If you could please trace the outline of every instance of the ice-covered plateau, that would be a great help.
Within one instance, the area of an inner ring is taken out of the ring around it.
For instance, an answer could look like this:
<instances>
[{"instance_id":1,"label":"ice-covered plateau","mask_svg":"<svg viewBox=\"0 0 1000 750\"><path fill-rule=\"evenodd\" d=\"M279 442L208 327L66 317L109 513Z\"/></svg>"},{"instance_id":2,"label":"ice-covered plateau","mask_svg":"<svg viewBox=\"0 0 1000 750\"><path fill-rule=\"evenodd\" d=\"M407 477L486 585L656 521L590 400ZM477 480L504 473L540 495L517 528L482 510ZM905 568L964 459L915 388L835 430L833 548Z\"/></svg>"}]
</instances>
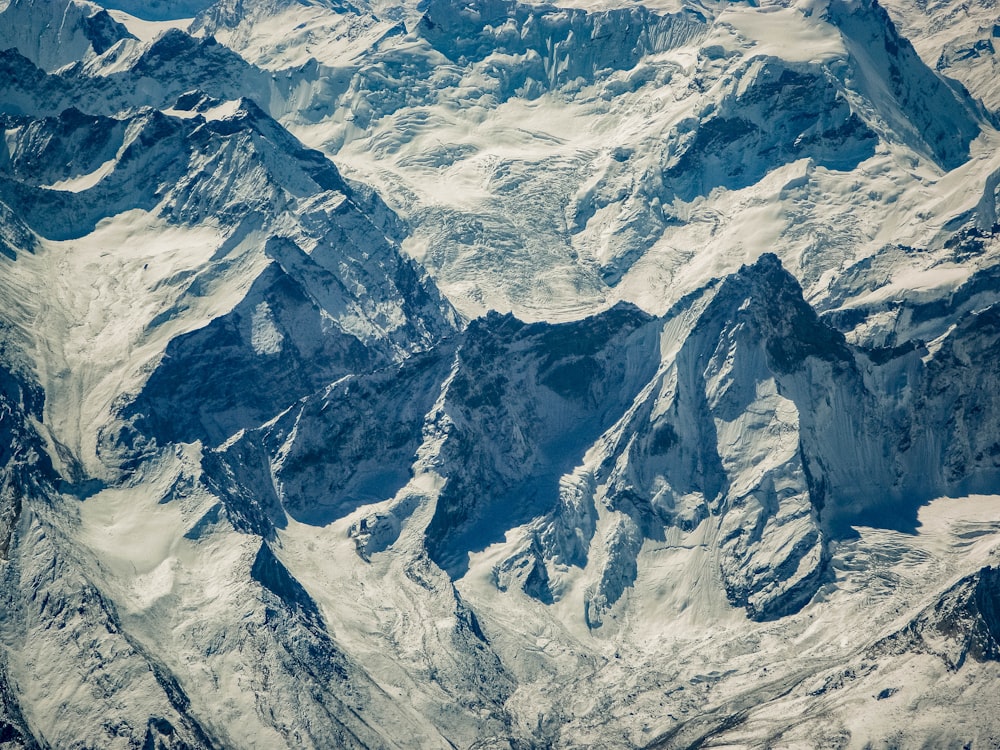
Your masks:
<instances>
[{"instance_id":1,"label":"ice-covered plateau","mask_svg":"<svg viewBox=\"0 0 1000 750\"><path fill-rule=\"evenodd\" d=\"M793 748L995 748L1000 742L1000 185L995 3L846 0L557 0L549 4L498 0L0 0L0 748Z\"/></svg>"}]
</instances>

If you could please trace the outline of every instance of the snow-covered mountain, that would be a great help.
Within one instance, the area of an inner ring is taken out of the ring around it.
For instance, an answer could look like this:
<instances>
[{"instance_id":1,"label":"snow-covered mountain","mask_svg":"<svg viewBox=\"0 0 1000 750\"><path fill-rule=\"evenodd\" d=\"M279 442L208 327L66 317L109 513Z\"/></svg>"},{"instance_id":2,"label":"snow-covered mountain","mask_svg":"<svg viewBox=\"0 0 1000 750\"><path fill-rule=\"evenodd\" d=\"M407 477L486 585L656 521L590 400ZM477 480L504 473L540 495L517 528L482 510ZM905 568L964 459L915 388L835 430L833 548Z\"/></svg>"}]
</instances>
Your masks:
<instances>
[{"instance_id":1,"label":"snow-covered mountain","mask_svg":"<svg viewBox=\"0 0 1000 750\"><path fill-rule=\"evenodd\" d=\"M825 0L795 2L423 0L220 0L212 2L9 0L0 6L0 586L0 746L12 748L649 747L995 747L1000 728L1000 286L998 113L991 59L1000 12L991 5Z\"/></svg>"}]
</instances>

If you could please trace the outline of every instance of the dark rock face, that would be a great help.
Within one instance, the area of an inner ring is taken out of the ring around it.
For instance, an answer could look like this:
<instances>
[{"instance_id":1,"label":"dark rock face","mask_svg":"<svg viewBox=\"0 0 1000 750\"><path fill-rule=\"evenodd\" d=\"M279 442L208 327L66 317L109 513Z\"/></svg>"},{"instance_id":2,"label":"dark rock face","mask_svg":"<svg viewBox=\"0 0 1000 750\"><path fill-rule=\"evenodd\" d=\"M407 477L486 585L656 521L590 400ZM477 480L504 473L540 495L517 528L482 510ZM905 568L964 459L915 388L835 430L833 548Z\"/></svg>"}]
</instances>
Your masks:
<instances>
[{"instance_id":1,"label":"dark rock face","mask_svg":"<svg viewBox=\"0 0 1000 750\"><path fill-rule=\"evenodd\" d=\"M147 727L147 731L142 744L142 750L194 750L194 748L182 739L171 722L161 717L150 717Z\"/></svg>"},{"instance_id":2,"label":"dark rock face","mask_svg":"<svg viewBox=\"0 0 1000 750\"><path fill-rule=\"evenodd\" d=\"M627 434L640 436L628 446L629 470L611 472L614 505L630 513L639 528L650 529L649 516L669 525L691 530L711 516L720 527L719 558L723 583L730 601L758 620L774 619L798 610L810 600L826 567L826 534L821 521L826 479L817 435L826 429L829 417L816 408L836 397L838 389L859 389L851 351L840 334L823 324L802 297L800 286L773 255L767 254L722 282L679 351L668 383L675 394L670 408L655 415L652 399L637 415Z\"/></svg>"},{"instance_id":3,"label":"dark rock face","mask_svg":"<svg viewBox=\"0 0 1000 750\"><path fill-rule=\"evenodd\" d=\"M37 119L12 116L2 117L5 129L23 128L14 142L8 146L3 172L19 181L34 185L43 185L91 173L103 163L112 158L122 144L126 123L118 119L88 115L75 108L68 108L56 116Z\"/></svg>"},{"instance_id":4,"label":"dark rock face","mask_svg":"<svg viewBox=\"0 0 1000 750\"><path fill-rule=\"evenodd\" d=\"M119 212L137 208L148 210L154 208L160 198L159 191L163 184L180 179L185 165L177 156L187 150L184 142L191 129L189 125L153 111L146 111L122 120L85 115L72 108L62 112L58 117L13 119L11 125L22 125L14 142L10 161L0 174L0 198L34 233L52 240L75 239L93 231L100 220ZM116 168L88 190L80 192L44 189L40 186L91 173L104 162L113 159L121 148ZM130 144L123 144L123 133L130 124L136 132Z\"/></svg>"},{"instance_id":5,"label":"dark rock face","mask_svg":"<svg viewBox=\"0 0 1000 750\"><path fill-rule=\"evenodd\" d=\"M207 474L218 479L218 491L232 512L258 533L269 536L272 524L284 527L284 513L303 523L325 525L352 512L360 505L392 498L409 480L416 454L423 437L423 427L452 365L447 350L411 358L401 365L347 377L312 394L278 418L248 433L223 449L206 454ZM363 545L369 550L388 543L376 519L371 519L372 528L358 528L358 534L380 537ZM384 520L398 533L398 519L392 516ZM276 483L281 489L279 498L273 488Z\"/></svg>"},{"instance_id":6,"label":"dark rock face","mask_svg":"<svg viewBox=\"0 0 1000 750\"><path fill-rule=\"evenodd\" d=\"M322 310L298 283L274 263L258 278L245 299L231 313L213 321L207 327L175 339L168 348L160 367L154 372L139 396L128 408L123 416L133 419L134 430L166 442L201 439L214 446L242 428L257 426L297 401L347 373L367 371L383 360L350 334L328 330L323 321ZM271 349L261 355L254 349L254 316L267 316L273 329Z\"/></svg>"},{"instance_id":7,"label":"dark rock face","mask_svg":"<svg viewBox=\"0 0 1000 750\"><path fill-rule=\"evenodd\" d=\"M723 316L736 301L750 300L745 317L752 321L754 333L763 343L768 356L768 366L780 375L791 375L801 370L809 358L847 366L853 363L853 355L842 334L823 322L814 310L802 297L802 290L797 280L783 268L779 259L773 254L764 252L752 266L745 266L721 286L718 298L706 312L706 316Z\"/></svg>"},{"instance_id":8,"label":"dark rock face","mask_svg":"<svg viewBox=\"0 0 1000 750\"><path fill-rule=\"evenodd\" d=\"M275 556L266 542L262 542L251 568L251 577L281 601L285 608L296 613L313 626L321 628L323 624L319 608L299 582L291 576L288 571Z\"/></svg>"},{"instance_id":9,"label":"dark rock face","mask_svg":"<svg viewBox=\"0 0 1000 750\"><path fill-rule=\"evenodd\" d=\"M899 133L910 141L918 151L926 151L943 169L953 169L968 160L970 144L980 134L979 119L984 113L977 110L970 96L957 83L954 87L924 64L910 42L899 35L888 14L875 0L866 0L856 4L831 3L827 12L829 20L842 31L849 49L858 59L866 60L880 80L885 82L901 112L908 122L893 122Z\"/></svg>"},{"instance_id":10,"label":"dark rock face","mask_svg":"<svg viewBox=\"0 0 1000 750\"><path fill-rule=\"evenodd\" d=\"M754 58L743 67L740 80L707 117L683 122L677 129L668 148L663 176L665 188L687 202L716 188L740 189L756 183L771 170L795 160L807 157L830 169L851 169L874 154L877 136L850 108L835 80L819 67L794 68L782 61L771 58Z\"/></svg>"},{"instance_id":11,"label":"dark rock face","mask_svg":"<svg viewBox=\"0 0 1000 750\"><path fill-rule=\"evenodd\" d=\"M590 319L561 325L526 325L511 317L493 314L470 325L457 355L456 372L445 393L444 410L436 422L445 437L437 459L447 482L427 531L427 545L433 559L458 576L464 568L466 552L502 538L503 531L549 510L557 492L559 477L573 469L589 446L624 412L639 388L648 381L657 367L655 321L635 308L622 305Z\"/></svg>"},{"instance_id":12,"label":"dark rock face","mask_svg":"<svg viewBox=\"0 0 1000 750\"><path fill-rule=\"evenodd\" d=\"M16 374L6 367L0 367L0 585L5 588L12 575L11 559L16 557L23 527L22 514L30 496L45 491L54 480L54 473L44 453L38 436L28 423L29 419L40 420L44 398L40 389L26 378ZM30 731L21 710L18 691L8 678L6 653L0 653L0 745L18 750L37 750L42 747ZM0 604L6 613L12 611L9 594L0 592Z\"/></svg>"},{"instance_id":13,"label":"dark rock face","mask_svg":"<svg viewBox=\"0 0 1000 750\"><path fill-rule=\"evenodd\" d=\"M75 107L89 114L112 117L126 111L148 106L167 109L183 94L195 90L201 90L219 100L252 99L265 108L273 95L269 76L212 39L198 40L174 28L163 35L126 68L106 76L90 76L79 62L49 74L16 49L0 50L0 93L0 111L10 114L25 114L37 117L57 115L68 107Z\"/></svg>"},{"instance_id":14,"label":"dark rock face","mask_svg":"<svg viewBox=\"0 0 1000 750\"><path fill-rule=\"evenodd\" d=\"M83 20L83 27L84 33L89 40L95 53L101 55L121 40L136 38L128 32L127 28L113 19L107 11L103 9Z\"/></svg>"},{"instance_id":15,"label":"dark rock face","mask_svg":"<svg viewBox=\"0 0 1000 750\"><path fill-rule=\"evenodd\" d=\"M992 426L1000 424L1000 403L996 397L1000 383L1000 360L996 357L1000 341L1000 306L994 306L968 314L959 322L928 366L919 402L915 406L914 418L908 438L913 451L938 449L942 459L938 481L952 493L990 492L1000 478L1000 437Z\"/></svg>"},{"instance_id":16,"label":"dark rock face","mask_svg":"<svg viewBox=\"0 0 1000 750\"><path fill-rule=\"evenodd\" d=\"M942 594L936 602L927 608L902 629L871 647L875 653L898 653L908 650L916 650L937 655L952 669L960 669L970 658L977 662L1000 661L1000 568L988 566L961 580Z\"/></svg>"},{"instance_id":17,"label":"dark rock face","mask_svg":"<svg viewBox=\"0 0 1000 750\"><path fill-rule=\"evenodd\" d=\"M26 497L50 487L55 478L50 461L42 447L42 442L29 420L41 420L44 401L44 395L38 386L22 374L18 374L4 366L0 366L0 564L9 559Z\"/></svg>"},{"instance_id":18,"label":"dark rock face","mask_svg":"<svg viewBox=\"0 0 1000 750\"><path fill-rule=\"evenodd\" d=\"M544 560L544 553L537 539L533 539L531 545L521 553L507 559L493 569L494 582L498 589L503 592L517 587L528 595L545 604L553 603L553 598L549 583L549 578Z\"/></svg>"}]
</instances>

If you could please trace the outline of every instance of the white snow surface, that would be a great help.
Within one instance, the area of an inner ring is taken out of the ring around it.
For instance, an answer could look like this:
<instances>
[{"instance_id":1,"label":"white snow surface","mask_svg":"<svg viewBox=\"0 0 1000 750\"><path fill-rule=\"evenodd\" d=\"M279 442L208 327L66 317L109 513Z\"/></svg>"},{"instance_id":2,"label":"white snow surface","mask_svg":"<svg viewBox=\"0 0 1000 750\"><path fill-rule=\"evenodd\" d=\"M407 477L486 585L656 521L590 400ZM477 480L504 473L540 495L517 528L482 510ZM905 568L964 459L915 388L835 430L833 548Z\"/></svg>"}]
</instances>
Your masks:
<instances>
[{"instance_id":1,"label":"white snow surface","mask_svg":"<svg viewBox=\"0 0 1000 750\"><path fill-rule=\"evenodd\" d=\"M183 18L164 20L147 20L117 9L108 9L109 15L127 28L129 32L142 42L151 42L165 32L171 29L185 29L190 26L194 18Z\"/></svg>"},{"instance_id":2,"label":"white snow surface","mask_svg":"<svg viewBox=\"0 0 1000 750\"><path fill-rule=\"evenodd\" d=\"M208 226L191 229L172 227L143 211L131 211L103 221L85 239L43 243L37 254L24 256L10 268L13 275L38 280L55 293L59 305L48 303L44 297L37 298L30 322L25 322L35 343L38 374L47 391L46 426L82 460L95 454L98 427L107 423L113 403L121 393L137 389L147 375L148 362L160 356L169 339L230 309L242 297L244 280L235 279L218 287L215 294L194 302L189 320L168 322L160 329L149 330L148 322L175 303L180 291L175 282L203 266L224 238L219 229ZM261 259L247 262L260 268Z\"/></svg>"},{"instance_id":3,"label":"white snow surface","mask_svg":"<svg viewBox=\"0 0 1000 750\"><path fill-rule=\"evenodd\" d=\"M509 310L528 320L574 319L623 299L662 313L681 295L773 248L805 284L810 297L822 294L824 276L872 254L888 242L925 246L936 243L945 224L973 209L981 197L983 180L998 167L991 126L972 145L972 160L946 174L919 151L888 133L873 155L852 169L831 169L807 160L780 165L751 187L719 188L687 202L665 195L658 172L666 157L656 143L669 142L679 122L711 112L730 89L739 95L767 59L779 59L795 66L813 65L821 77L841 78L852 110L878 132L899 117L892 93L878 88L852 89L871 75L866 69L871 63L826 19L824 3L757 6L725 3L700 6L710 18L703 32L621 70L608 70L553 86L508 90L498 71L523 67L532 57L496 53L486 59L431 69L437 90L379 112L385 86L417 87L421 80L379 65L358 68L336 111L304 120L298 111L276 114L306 142L326 151L353 177L373 185L414 228L405 247L427 266L458 307L471 316L488 309ZM386 42L384 60L410 59L417 69L441 59L413 34ZM585 62L594 48L582 45L571 53ZM593 213L582 225L573 216L585 209Z\"/></svg>"},{"instance_id":4,"label":"white snow surface","mask_svg":"<svg viewBox=\"0 0 1000 750\"><path fill-rule=\"evenodd\" d=\"M852 747L891 736L914 739L936 723L939 731L962 729L949 726L950 696L974 702L976 686L996 678L996 666L970 667L963 684L941 691L942 669L930 657L865 657L866 650L934 601L941 587L1000 560L1000 496L937 499L922 509L916 535L859 527L857 538L834 545L833 576L812 603L797 614L773 623L752 623L718 593L711 552L714 521L706 520L692 533L644 543L639 558L641 574L604 629L588 632L579 619L580 595L569 594L556 606L547 606L518 592L498 593L490 571L517 536L474 556L470 570L457 584L463 598L475 608L483 630L520 685L507 706L522 729L549 725L557 744L635 747L672 731L707 731L736 745L764 736L811 743L849 731ZM81 505L81 537L129 625L149 643L177 645L162 650L176 664L197 656L197 644L181 634L197 622L223 622L246 606L241 589L240 536L222 526L207 539L188 541L181 536L213 500L200 494L178 503L157 504L158 497L176 474L176 462L132 488L106 491ZM420 662L436 651L435 641L457 626L446 601L436 603L406 575L427 516L419 509L404 524L399 540L361 566L346 530L354 519L376 508L362 508L357 514L324 528L292 522L279 534L279 558L319 604L341 648L386 691L422 716L433 715L447 698L419 682ZM222 651L188 677L189 695L221 708L217 721L252 697L235 682L205 681L211 674L226 675L242 657ZM232 740L259 744L265 741L260 726L250 720ZM432 499L438 489L430 478L414 480L404 491ZM737 729L725 729L726 712L735 708L749 712ZM874 695L886 687L904 690L887 709ZM839 679L838 689L808 701L816 687ZM434 730L421 722L408 727L416 738ZM627 694L626 702L605 698Z\"/></svg>"},{"instance_id":5,"label":"white snow surface","mask_svg":"<svg viewBox=\"0 0 1000 750\"><path fill-rule=\"evenodd\" d=\"M64 190L74 192L81 192L89 189L93 187L105 177L112 172L116 164L117 159L113 158L104 162L90 173L57 181L45 187L54 190Z\"/></svg>"}]
</instances>

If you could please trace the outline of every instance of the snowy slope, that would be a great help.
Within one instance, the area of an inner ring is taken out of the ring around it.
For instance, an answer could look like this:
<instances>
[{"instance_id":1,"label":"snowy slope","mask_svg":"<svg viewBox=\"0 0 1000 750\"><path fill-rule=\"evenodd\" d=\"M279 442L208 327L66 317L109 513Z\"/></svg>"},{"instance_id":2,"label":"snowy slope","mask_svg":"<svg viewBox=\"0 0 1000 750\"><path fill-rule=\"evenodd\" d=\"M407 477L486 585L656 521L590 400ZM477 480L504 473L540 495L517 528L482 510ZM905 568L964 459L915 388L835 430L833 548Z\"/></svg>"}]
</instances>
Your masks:
<instances>
[{"instance_id":1,"label":"snowy slope","mask_svg":"<svg viewBox=\"0 0 1000 750\"><path fill-rule=\"evenodd\" d=\"M19 256L10 273L14 284L47 278L67 289L68 297L59 305L28 301L20 325L36 350L59 442L81 447L92 456L101 423L114 403L141 386L172 338L201 327L244 301L232 315L247 318L243 339L249 356L270 355L271 378L287 375L288 362L279 357L286 334L295 357L325 374L307 378L312 390L341 369L331 363L308 364L308 359L327 345L327 357L340 357L349 371L357 358L368 368L429 345L455 327L455 316L415 265L403 258L385 232L394 232L391 216L371 193L349 187L324 157L303 147L247 99L219 107L189 95L166 114L148 108L120 119L87 117L72 109L50 118L11 117L6 125L9 154L2 200L23 222L24 247L10 246L10 256ZM104 368L80 368L98 350ZM343 331L343 344L323 344L336 328ZM220 441L244 424L237 415L232 430L211 436ZM75 285L92 277L93 292ZM265 408L258 422L279 410ZM248 389L245 399L261 398ZM311 317L311 332L301 327Z\"/></svg>"},{"instance_id":2,"label":"snowy slope","mask_svg":"<svg viewBox=\"0 0 1000 750\"><path fill-rule=\"evenodd\" d=\"M383 21L346 2L278 2L274 0L258 0L254 2L227 2L223 1L212 5L197 16L189 28L195 35L211 35L249 61L266 69L282 70L320 63L333 68L345 67L387 37L402 33L405 29L392 19Z\"/></svg>"},{"instance_id":3,"label":"snowy slope","mask_svg":"<svg viewBox=\"0 0 1000 750\"><path fill-rule=\"evenodd\" d=\"M996 65L997 14L995 4L990 2L968 3L943 2L923 3L901 2L890 0L884 4L902 31L925 61L948 77L958 81L995 112L1000 103L995 78Z\"/></svg>"},{"instance_id":4,"label":"snowy slope","mask_svg":"<svg viewBox=\"0 0 1000 750\"><path fill-rule=\"evenodd\" d=\"M383 47L355 72L332 113L321 119L283 118L302 138L335 156L349 173L375 185L414 228L406 248L424 262L444 289L471 314L487 309L512 310L526 319L578 317L624 298L659 313L687 292L757 256L753 246L775 243L784 262L816 292L823 290L824 274L876 252L888 241L927 246L944 224L970 210L993 163L989 118L968 96L937 76L898 35L879 6L755 7L728 4L650 12L640 7L615 7L590 15L543 6L494 4L458 13L449 3L431 4L411 34ZM747 224L756 227L752 243L745 237ZM696 260L692 248L709 248Z\"/></svg>"},{"instance_id":5,"label":"snowy slope","mask_svg":"<svg viewBox=\"0 0 1000 750\"><path fill-rule=\"evenodd\" d=\"M52 71L82 60L92 59L131 36L125 27L113 19L109 13L98 6L87 2L40 2L36 0L10 0L2 10L3 23L0 27L0 49L15 49L45 70Z\"/></svg>"}]
</instances>

